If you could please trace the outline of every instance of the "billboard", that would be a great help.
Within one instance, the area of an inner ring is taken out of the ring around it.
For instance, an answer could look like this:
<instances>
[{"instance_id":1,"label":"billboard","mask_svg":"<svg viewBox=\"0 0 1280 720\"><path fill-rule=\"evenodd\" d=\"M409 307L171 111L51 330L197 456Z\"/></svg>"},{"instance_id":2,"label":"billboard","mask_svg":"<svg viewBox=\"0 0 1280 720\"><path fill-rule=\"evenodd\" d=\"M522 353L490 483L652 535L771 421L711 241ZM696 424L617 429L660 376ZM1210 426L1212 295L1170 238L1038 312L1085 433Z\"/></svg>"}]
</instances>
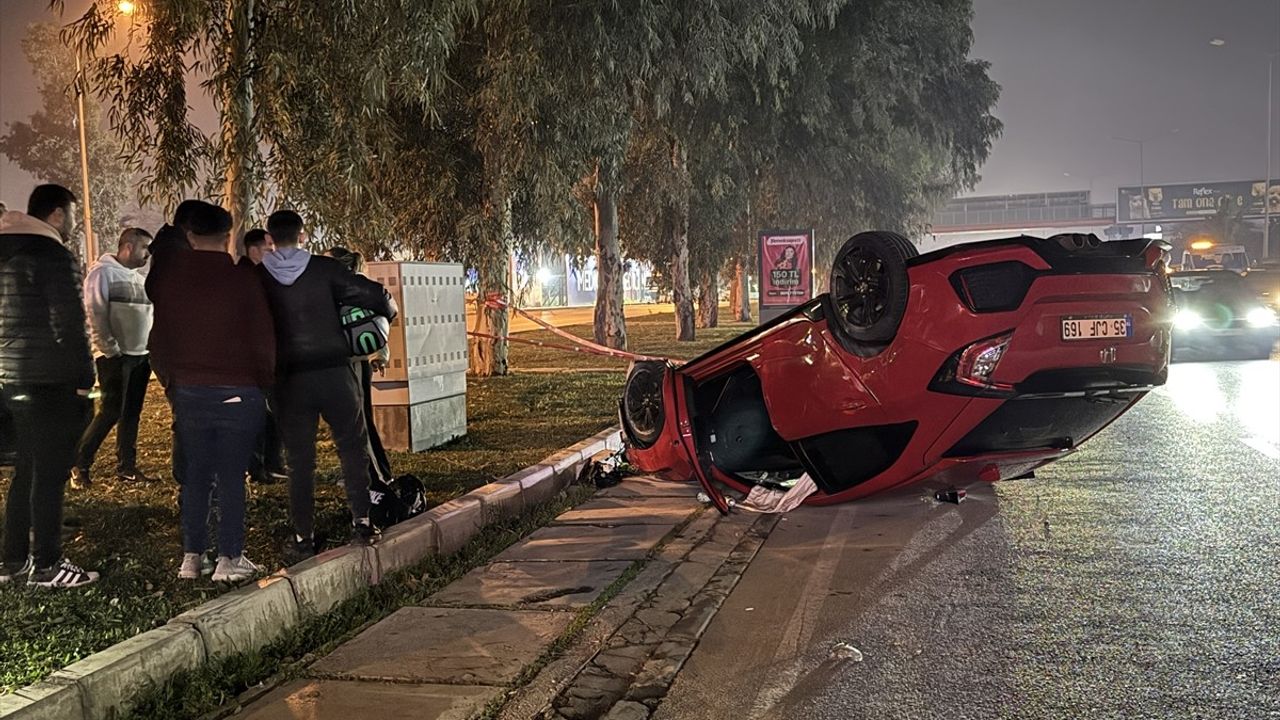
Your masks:
<instances>
[{"instance_id":1,"label":"billboard","mask_svg":"<svg viewBox=\"0 0 1280 720\"><path fill-rule=\"evenodd\" d=\"M1262 217L1265 213L1265 202L1269 202L1271 214L1280 215L1280 180L1273 180L1268 191L1266 182L1261 180L1209 183L1197 183L1154 185L1142 187L1122 187L1118 189L1117 210L1117 222L1193 220L1216 214L1219 208L1229 203L1243 210L1244 217Z\"/></svg>"},{"instance_id":2,"label":"billboard","mask_svg":"<svg viewBox=\"0 0 1280 720\"><path fill-rule=\"evenodd\" d=\"M759 302L762 319L769 319L785 310L812 298L814 289L812 267L814 255L814 236L812 230L762 231L759 236L758 254L759 260Z\"/></svg>"}]
</instances>

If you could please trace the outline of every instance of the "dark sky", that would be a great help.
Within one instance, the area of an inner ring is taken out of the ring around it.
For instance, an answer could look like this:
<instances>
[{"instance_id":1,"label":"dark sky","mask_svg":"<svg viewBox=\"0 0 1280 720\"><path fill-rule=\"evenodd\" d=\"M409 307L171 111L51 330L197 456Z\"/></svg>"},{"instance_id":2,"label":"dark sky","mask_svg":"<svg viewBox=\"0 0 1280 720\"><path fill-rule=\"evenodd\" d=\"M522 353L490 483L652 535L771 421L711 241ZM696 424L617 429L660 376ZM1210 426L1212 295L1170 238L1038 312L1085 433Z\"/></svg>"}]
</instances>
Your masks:
<instances>
[{"instance_id":1,"label":"dark sky","mask_svg":"<svg viewBox=\"0 0 1280 720\"><path fill-rule=\"evenodd\" d=\"M1265 175L1267 53L1280 52L1280 0L975 0L975 56L992 61L992 76L1004 87L997 113L1006 125L974 194L1093 189L1095 202L1114 201L1116 185L1139 183L1138 145L1112 140L1113 135L1145 140L1145 176L1148 183L1257 179ZM35 109L34 84L19 43L26 24L50 17L46 0L0 0L0 125L25 117ZM0 156L0 198L13 205L22 202L34 181ZM1280 90L1274 97L1273 174L1280 175ZM88 0L67 0L69 9L83 7ZM1209 45L1213 37L1227 41L1221 48Z\"/></svg>"}]
</instances>

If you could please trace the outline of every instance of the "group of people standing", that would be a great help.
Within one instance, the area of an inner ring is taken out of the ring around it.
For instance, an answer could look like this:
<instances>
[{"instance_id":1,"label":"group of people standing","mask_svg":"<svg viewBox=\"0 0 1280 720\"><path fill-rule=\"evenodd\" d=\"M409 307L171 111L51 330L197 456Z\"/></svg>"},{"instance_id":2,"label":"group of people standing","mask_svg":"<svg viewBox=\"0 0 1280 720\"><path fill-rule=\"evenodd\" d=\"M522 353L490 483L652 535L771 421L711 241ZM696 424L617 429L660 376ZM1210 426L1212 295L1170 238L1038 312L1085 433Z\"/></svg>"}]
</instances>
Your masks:
<instances>
[{"instance_id":1,"label":"group of people standing","mask_svg":"<svg viewBox=\"0 0 1280 720\"><path fill-rule=\"evenodd\" d=\"M104 254L90 269L81 290L79 265L66 245L74 231L76 196L58 185L42 185L33 192L26 213L5 213L0 223L0 409L11 418L18 454L6 505L0 584L19 580L42 587L78 587L99 577L62 557L60 543L63 496L69 476L74 487L89 487L92 459L113 426L117 428L117 479L124 481L148 481L136 464L136 433L151 373L163 386L173 414L173 476L179 484L183 550L179 578L235 582L257 575L261 569L244 554L245 476L265 482L287 475L281 445L287 457L292 537L286 554L295 561L315 553L314 486L318 424L322 417L332 430L352 517L351 541L362 545L376 542L380 532L370 520L370 477L388 478L389 468L369 412L370 376L386 356L365 357L354 351L341 322L339 308L359 307L390 322L398 310L383 286L361 274L361 256L337 247L324 256L308 253L303 218L291 209L273 212L265 227L244 234L245 257L232 256L232 216L222 207L200 200L185 200L155 236L137 227L123 231L114 253ZM216 507L216 553L210 553L209 527L212 507ZM99 410L90 422L95 375L102 392Z\"/></svg>"}]
</instances>

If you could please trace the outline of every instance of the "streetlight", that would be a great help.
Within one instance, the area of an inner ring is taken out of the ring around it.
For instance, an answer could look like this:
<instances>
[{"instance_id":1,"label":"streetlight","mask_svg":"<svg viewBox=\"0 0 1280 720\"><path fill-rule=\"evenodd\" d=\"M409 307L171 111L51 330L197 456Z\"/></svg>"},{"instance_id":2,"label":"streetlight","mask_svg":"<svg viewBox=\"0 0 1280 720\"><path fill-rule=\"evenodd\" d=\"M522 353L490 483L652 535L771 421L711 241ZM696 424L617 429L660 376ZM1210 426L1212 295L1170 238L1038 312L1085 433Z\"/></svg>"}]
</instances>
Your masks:
<instances>
[{"instance_id":1,"label":"streetlight","mask_svg":"<svg viewBox=\"0 0 1280 720\"><path fill-rule=\"evenodd\" d=\"M81 53L77 48L76 55L76 81L77 119L82 181L82 203L84 223L86 265L90 265L98 258L97 247L92 228L91 196L90 189L84 101L87 79L83 73Z\"/></svg>"},{"instance_id":2,"label":"streetlight","mask_svg":"<svg viewBox=\"0 0 1280 720\"><path fill-rule=\"evenodd\" d=\"M96 239L93 233L92 224L91 196L89 175L84 96L87 90L88 80L84 70L81 50L76 49L76 80L75 85L77 105L77 119L81 168L82 192L82 203L84 223L86 264L91 264L97 259L98 251ZM132 16L137 10L137 4L132 0L118 0L117 9L121 15Z\"/></svg>"},{"instance_id":3,"label":"streetlight","mask_svg":"<svg viewBox=\"0 0 1280 720\"><path fill-rule=\"evenodd\" d=\"M1139 151L1139 158L1140 193L1144 198L1146 194L1145 177L1144 148L1145 143L1162 138L1166 136L1178 133L1179 128L1173 128L1166 133L1162 133L1158 135L1141 138L1131 138L1119 136L1112 136L1112 140L1137 144ZM1144 221L1141 225L1142 234L1146 233L1146 224Z\"/></svg>"},{"instance_id":4,"label":"streetlight","mask_svg":"<svg viewBox=\"0 0 1280 720\"><path fill-rule=\"evenodd\" d=\"M1278 53L1273 51L1266 54L1267 59L1266 128L1266 175L1263 196L1264 220L1262 254L1264 259L1269 257L1270 248L1269 237L1271 214L1272 149L1272 141L1274 133L1273 120L1273 79L1275 59ZM1226 39L1215 37L1210 40L1209 44L1214 47L1222 47L1226 45ZM1263 54L1256 51L1244 50L1253 56Z\"/></svg>"}]
</instances>

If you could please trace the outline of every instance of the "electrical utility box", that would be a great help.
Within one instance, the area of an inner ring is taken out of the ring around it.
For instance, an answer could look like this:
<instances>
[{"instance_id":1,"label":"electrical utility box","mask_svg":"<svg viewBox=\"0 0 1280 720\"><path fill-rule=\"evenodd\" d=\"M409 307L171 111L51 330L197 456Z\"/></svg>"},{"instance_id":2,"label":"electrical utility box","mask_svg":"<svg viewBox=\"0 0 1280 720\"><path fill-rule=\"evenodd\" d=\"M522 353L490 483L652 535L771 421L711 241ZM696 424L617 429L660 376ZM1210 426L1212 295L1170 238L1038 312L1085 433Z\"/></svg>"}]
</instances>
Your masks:
<instances>
[{"instance_id":1,"label":"electrical utility box","mask_svg":"<svg viewBox=\"0 0 1280 720\"><path fill-rule=\"evenodd\" d=\"M466 374L468 366L463 266L456 263L396 262L374 262L368 264L367 275L385 286L399 307L399 314L390 327L390 358L384 375L374 374L372 398L374 419L385 447L394 450L418 452L437 446L466 434Z\"/></svg>"}]
</instances>

